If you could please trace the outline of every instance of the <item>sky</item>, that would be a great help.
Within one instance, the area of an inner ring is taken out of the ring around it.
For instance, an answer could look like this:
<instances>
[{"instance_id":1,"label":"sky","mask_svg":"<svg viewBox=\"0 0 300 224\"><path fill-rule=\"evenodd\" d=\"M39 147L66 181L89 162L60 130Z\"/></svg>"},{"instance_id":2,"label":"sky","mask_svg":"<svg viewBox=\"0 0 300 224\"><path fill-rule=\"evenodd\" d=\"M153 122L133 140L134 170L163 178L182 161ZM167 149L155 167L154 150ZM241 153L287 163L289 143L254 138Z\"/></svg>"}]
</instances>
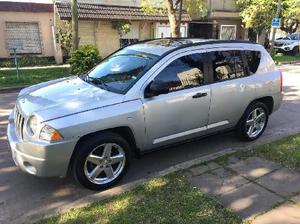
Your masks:
<instances>
[{"instance_id":1,"label":"sky","mask_svg":"<svg viewBox=\"0 0 300 224\"><path fill-rule=\"evenodd\" d=\"M18 2L30 2L45 3L51 3L54 1L50 0L0 0L0 3L2 1L3 3L3 1Z\"/></svg>"}]
</instances>

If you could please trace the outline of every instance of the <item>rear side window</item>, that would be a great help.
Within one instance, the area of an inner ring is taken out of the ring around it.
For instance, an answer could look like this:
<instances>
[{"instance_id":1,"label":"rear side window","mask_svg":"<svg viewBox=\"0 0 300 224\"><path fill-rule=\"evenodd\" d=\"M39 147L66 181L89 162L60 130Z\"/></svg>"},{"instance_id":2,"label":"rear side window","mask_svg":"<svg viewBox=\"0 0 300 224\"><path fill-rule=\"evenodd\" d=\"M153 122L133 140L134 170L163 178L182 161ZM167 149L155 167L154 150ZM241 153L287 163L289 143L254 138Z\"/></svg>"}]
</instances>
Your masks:
<instances>
[{"instance_id":1,"label":"rear side window","mask_svg":"<svg viewBox=\"0 0 300 224\"><path fill-rule=\"evenodd\" d=\"M155 79L167 84L170 92L185 89L196 87L200 86L204 84L204 54L193 54L191 55L184 56L175 60L171 63L156 76Z\"/></svg>"},{"instance_id":2,"label":"rear side window","mask_svg":"<svg viewBox=\"0 0 300 224\"><path fill-rule=\"evenodd\" d=\"M219 51L213 52L211 53L211 57L213 69L213 76L214 82L229 80L237 78L246 76L247 74L245 71L245 67L243 61L241 51L233 50L229 50L231 51Z\"/></svg>"},{"instance_id":3,"label":"rear side window","mask_svg":"<svg viewBox=\"0 0 300 224\"><path fill-rule=\"evenodd\" d=\"M261 52L259 51L254 51L246 50L248 51L244 51L245 56L247 64L248 64L248 69L250 74L252 74L256 73L257 70L259 66L261 58Z\"/></svg>"}]
</instances>

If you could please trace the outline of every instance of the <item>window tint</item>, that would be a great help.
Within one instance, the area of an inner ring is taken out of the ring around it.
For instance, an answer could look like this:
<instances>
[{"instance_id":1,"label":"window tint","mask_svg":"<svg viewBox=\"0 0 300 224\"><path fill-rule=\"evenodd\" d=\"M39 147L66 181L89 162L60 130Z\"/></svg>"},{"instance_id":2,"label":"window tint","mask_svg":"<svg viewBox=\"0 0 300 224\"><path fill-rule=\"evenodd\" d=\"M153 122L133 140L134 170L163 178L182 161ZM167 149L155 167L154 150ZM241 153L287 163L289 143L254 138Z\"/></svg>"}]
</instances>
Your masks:
<instances>
[{"instance_id":1,"label":"window tint","mask_svg":"<svg viewBox=\"0 0 300 224\"><path fill-rule=\"evenodd\" d=\"M193 55L184 56L174 61L165 68L159 75L154 79L162 82L167 83L170 92L182 89L191 88L199 86L204 83L204 58L203 54L191 54Z\"/></svg>"},{"instance_id":2,"label":"window tint","mask_svg":"<svg viewBox=\"0 0 300 224\"><path fill-rule=\"evenodd\" d=\"M248 66L250 75L251 74L257 73L256 72L259 66L261 58L261 52L259 51L244 51L245 56Z\"/></svg>"},{"instance_id":3,"label":"window tint","mask_svg":"<svg viewBox=\"0 0 300 224\"><path fill-rule=\"evenodd\" d=\"M241 77L246 76L246 75L242 58L241 52L239 51L217 51L211 53L212 64L213 64L214 81L218 81L227 80L233 79Z\"/></svg>"}]
</instances>

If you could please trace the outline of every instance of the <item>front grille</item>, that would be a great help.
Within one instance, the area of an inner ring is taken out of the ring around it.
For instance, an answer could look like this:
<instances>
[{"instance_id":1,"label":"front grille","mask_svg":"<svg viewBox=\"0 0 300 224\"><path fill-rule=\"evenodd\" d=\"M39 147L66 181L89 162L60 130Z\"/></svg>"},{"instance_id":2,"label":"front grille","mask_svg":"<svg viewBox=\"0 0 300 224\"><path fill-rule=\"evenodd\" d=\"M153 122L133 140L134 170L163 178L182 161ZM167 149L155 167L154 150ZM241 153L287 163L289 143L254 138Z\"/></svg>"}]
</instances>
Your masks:
<instances>
[{"instance_id":1,"label":"front grille","mask_svg":"<svg viewBox=\"0 0 300 224\"><path fill-rule=\"evenodd\" d=\"M14 121L15 127L17 135L22 139L23 139L23 131L25 119L19 111L17 107L15 108Z\"/></svg>"},{"instance_id":2,"label":"front grille","mask_svg":"<svg viewBox=\"0 0 300 224\"><path fill-rule=\"evenodd\" d=\"M275 43L275 46L279 47L283 46L283 43Z\"/></svg>"}]
</instances>

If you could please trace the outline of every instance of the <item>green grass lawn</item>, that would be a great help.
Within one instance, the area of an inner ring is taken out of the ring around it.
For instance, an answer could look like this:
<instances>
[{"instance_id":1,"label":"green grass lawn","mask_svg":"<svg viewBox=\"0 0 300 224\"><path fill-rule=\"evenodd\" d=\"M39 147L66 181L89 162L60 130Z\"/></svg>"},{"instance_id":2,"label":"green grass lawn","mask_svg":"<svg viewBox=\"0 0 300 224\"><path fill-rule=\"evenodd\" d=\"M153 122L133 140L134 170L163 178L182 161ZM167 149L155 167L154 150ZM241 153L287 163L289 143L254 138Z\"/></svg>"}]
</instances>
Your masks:
<instances>
[{"instance_id":1,"label":"green grass lawn","mask_svg":"<svg viewBox=\"0 0 300 224\"><path fill-rule=\"evenodd\" d=\"M95 203L83 208L72 210L64 214L38 222L39 224L70 223L82 224L89 223L96 223L100 224L109 223L123 224L140 223L146 224L159 223L194 224L192 223L211 224L242 224L242 219L222 206L219 202L203 193L190 185L184 177L178 174L173 174L168 176L153 179L145 184L124 193L120 195L104 201Z\"/></svg>"},{"instance_id":2,"label":"green grass lawn","mask_svg":"<svg viewBox=\"0 0 300 224\"><path fill-rule=\"evenodd\" d=\"M198 188L193 188L182 174L175 173L164 177L155 178L144 184L134 189L112 198L100 202L94 203L86 207L72 210L66 213L47 219L42 220L37 223L42 224L51 224L58 223L62 224L73 223L97 223L101 224L108 223L141 223L145 224L156 223L183 223L220 224L224 223L228 224L243 223L241 218L225 208L215 199L203 193ZM214 161L221 163L226 163L228 157L234 155L242 159L251 156L259 156L271 160L279 162L287 167L300 170L300 134L284 138L274 142L256 147L251 150L241 151L228 155L220 157Z\"/></svg>"},{"instance_id":3,"label":"green grass lawn","mask_svg":"<svg viewBox=\"0 0 300 224\"><path fill-rule=\"evenodd\" d=\"M281 53L279 53L277 54L273 57L275 61L275 62L280 63L286 63L295 61L299 61L300 63L300 54L299 54L295 56L289 55L285 55Z\"/></svg>"},{"instance_id":4,"label":"green grass lawn","mask_svg":"<svg viewBox=\"0 0 300 224\"><path fill-rule=\"evenodd\" d=\"M228 157L233 155L241 159L244 159L251 156L255 156L262 157L268 160L272 160L281 163L283 166L300 171L300 133L292 136L287 137L274 141L270 143L258 146L250 150L244 151L239 151L232 154L227 155L219 157L214 161L221 163L227 163Z\"/></svg>"},{"instance_id":5,"label":"green grass lawn","mask_svg":"<svg viewBox=\"0 0 300 224\"><path fill-rule=\"evenodd\" d=\"M279 162L283 165L289 168L292 168L300 171L300 134L299 134L292 136L281 139L273 142L269 144L262 145L254 149L249 152L250 153L257 156L263 157L267 159Z\"/></svg>"},{"instance_id":6,"label":"green grass lawn","mask_svg":"<svg viewBox=\"0 0 300 224\"><path fill-rule=\"evenodd\" d=\"M70 69L67 67L52 67L51 68L47 68L25 69L21 69L20 72L20 78L19 80L17 79L16 70L0 70L0 88L7 87L13 87L20 86L37 84L38 83L56 79L67 76L70 76Z\"/></svg>"}]
</instances>

